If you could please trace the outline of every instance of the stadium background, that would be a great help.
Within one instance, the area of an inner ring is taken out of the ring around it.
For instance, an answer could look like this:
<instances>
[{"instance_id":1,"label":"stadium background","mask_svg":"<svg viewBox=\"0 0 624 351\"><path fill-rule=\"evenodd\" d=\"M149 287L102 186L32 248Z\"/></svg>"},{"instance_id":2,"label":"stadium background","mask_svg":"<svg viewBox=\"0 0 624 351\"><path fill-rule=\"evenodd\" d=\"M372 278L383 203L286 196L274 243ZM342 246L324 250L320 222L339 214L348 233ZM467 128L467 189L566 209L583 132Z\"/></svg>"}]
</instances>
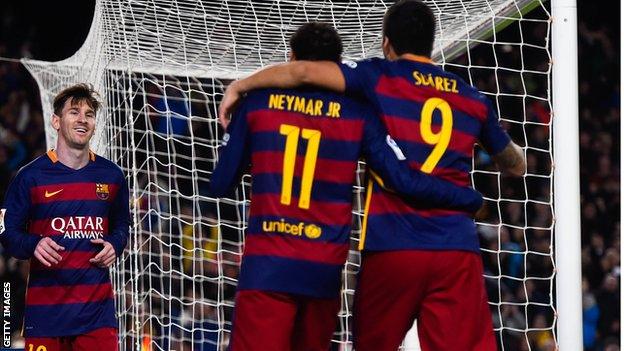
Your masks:
<instances>
[{"instance_id":1,"label":"stadium background","mask_svg":"<svg viewBox=\"0 0 624 351\"><path fill-rule=\"evenodd\" d=\"M619 350L620 326L620 184L620 52L619 9L608 10L579 0L579 93L582 212L583 315L585 350ZM64 2L62 6L51 2L9 1L0 3L0 57L7 58L27 57L48 61L63 59L73 54L85 39L93 12L93 1ZM45 151L44 123L49 123L49 116L42 116L38 88L31 76L19 62L0 61L0 194L2 198L11 179L19 168ZM27 262L12 260L0 254L0 281L12 281L12 325L21 325L24 292L28 269ZM551 350L549 333L529 332L532 350ZM504 269L510 274L519 269L520 262L511 254L505 261ZM513 319L514 314L518 314L518 328L524 328L524 317L511 306L504 311L505 318ZM523 290L508 286L502 292L521 301ZM503 215L522 222L520 209L508 207ZM511 250L518 245L512 231L501 243ZM547 133L534 132L530 137L535 141L546 143ZM545 315L537 311L530 316L532 325L538 325ZM549 167L537 159L529 159L529 168ZM484 255L485 270L499 269ZM531 301L539 301L542 291L537 287L529 294L534 294ZM535 106L532 112L535 118L546 112ZM511 339L505 350L517 350ZM539 262L534 262L530 269L540 270ZM494 240L482 234L481 240ZM616 1L612 6L620 6ZM485 79L481 84L489 84Z\"/></svg>"}]
</instances>

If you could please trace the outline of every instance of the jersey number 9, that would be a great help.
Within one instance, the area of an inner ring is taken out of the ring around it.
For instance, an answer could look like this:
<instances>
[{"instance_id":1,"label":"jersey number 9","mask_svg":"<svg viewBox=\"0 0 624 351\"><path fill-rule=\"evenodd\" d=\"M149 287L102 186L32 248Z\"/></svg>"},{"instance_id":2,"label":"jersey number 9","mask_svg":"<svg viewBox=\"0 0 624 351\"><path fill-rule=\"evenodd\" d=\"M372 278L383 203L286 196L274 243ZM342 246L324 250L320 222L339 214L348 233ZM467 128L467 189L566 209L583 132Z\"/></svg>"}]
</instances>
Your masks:
<instances>
[{"instance_id":1,"label":"jersey number 9","mask_svg":"<svg viewBox=\"0 0 624 351\"><path fill-rule=\"evenodd\" d=\"M433 97L426 100L421 111L420 132L424 142L434 146L432 151L421 167L421 171L425 173L431 173L442 157L449 144L452 132L453 124L453 115L450 105L445 100ZM437 133L433 133L432 126L433 113L436 109L440 111L442 119L441 128Z\"/></svg>"}]
</instances>

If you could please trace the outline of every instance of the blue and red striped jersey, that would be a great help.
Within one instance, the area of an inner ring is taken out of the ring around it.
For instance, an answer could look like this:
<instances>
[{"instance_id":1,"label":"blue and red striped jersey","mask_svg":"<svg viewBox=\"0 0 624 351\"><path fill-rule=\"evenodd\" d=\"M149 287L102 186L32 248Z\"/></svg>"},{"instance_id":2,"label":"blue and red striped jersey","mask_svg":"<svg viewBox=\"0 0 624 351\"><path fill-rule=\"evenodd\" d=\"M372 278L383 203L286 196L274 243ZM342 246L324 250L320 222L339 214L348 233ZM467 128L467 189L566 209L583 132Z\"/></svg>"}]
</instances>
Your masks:
<instances>
[{"instance_id":1,"label":"blue and red striped jersey","mask_svg":"<svg viewBox=\"0 0 624 351\"><path fill-rule=\"evenodd\" d=\"M21 169L8 188L3 208L4 216L4 230L0 235L0 241L8 254L20 259L31 259L24 316L24 335L30 337L46 337L78 335L103 327L118 327L115 318L113 292L108 269L92 265L89 261L102 249L102 245L93 244L89 240L100 238L111 243L118 256L126 246L130 226L128 186L121 169L106 159L90 153L90 161L85 167L75 170L60 163L52 149ZM34 258L33 254L39 240L47 236L66 249L59 252L63 259L57 264L47 267Z\"/></svg>"},{"instance_id":2,"label":"blue and red striped jersey","mask_svg":"<svg viewBox=\"0 0 624 351\"><path fill-rule=\"evenodd\" d=\"M241 173L251 163L251 206L238 288L293 293L319 297L336 297L340 287L340 273L348 253L352 214L353 186L358 159L362 155L390 188L423 201L432 198L432 206L445 206L459 208L465 211L475 211L482 203L480 194L410 169L401 150L387 134L380 120L374 115L370 106L335 93L309 90L264 89L250 92L237 109L224 139L226 143L210 181L210 196L222 197L237 183ZM447 195L433 198L439 191Z\"/></svg>"},{"instance_id":3,"label":"blue and red striped jersey","mask_svg":"<svg viewBox=\"0 0 624 351\"><path fill-rule=\"evenodd\" d=\"M486 97L459 77L436 66L423 56L412 59L402 59L391 61L377 58L345 63L340 66L345 79L347 93L366 98L374 107L398 145L405 151L411 168L417 169L460 186L470 187L470 173L474 145L477 141L491 154L497 154L509 144L510 138L499 124L496 112ZM479 251L479 245L474 221L465 211L440 208L421 209L405 202L394 194L384 191L379 184L371 180L367 189L366 218L360 248L366 250L430 249Z\"/></svg>"}]
</instances>

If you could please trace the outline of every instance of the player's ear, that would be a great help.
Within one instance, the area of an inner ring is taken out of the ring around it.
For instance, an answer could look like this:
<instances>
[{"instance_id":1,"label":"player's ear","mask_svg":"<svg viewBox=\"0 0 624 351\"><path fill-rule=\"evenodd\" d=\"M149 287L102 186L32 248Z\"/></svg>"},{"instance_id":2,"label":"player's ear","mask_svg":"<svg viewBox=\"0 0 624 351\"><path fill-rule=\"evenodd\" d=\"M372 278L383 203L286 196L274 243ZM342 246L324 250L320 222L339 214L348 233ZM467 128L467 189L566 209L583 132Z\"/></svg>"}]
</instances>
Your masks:
<instances>
[{"instance_id":1,"label":"player's ear","mask_svg":"<svg viewBox=\"0 0 624 351\"><path fill-rule=\"evenodd\" d=\"M399 57L394 50L394 48L390 42L390 40L388 37L384 37L384 39L382 43L381 44L381 48L384 54L384 57L389 60L395 60Z\"/></svg>"},{"instance_id":2,"label":"player's ear","mask_svg":"<svg viewBox=\"0 0 624 351\"><path fill-rule=\"evenodd\" d=\"M53 112L52 119L52 125L54 129L58 131L60 128L60 116L59 116L54 113Z\"/></svg>"},{"instance_id":3,"label":"player's ear","mask_svg":"<svg viewBox=\"0 0 624 351\"><path fill-rule=\"evenodd\" d=\"M389 37L384 36L384 38L382 42L381 43L381 51L383 51L385 59L386 58L388 58L388 56L390 53L390 47L391 47L390 43L390 39L387 38Z\"/></svg>"},{"instance_id":4,"label":"player's ear","mask_svg":"<svg viewBox=\"0 0 624 351\"><path fill-rule=\"evenodd\" d=\"M296 57L293 51L291 49L289 52L289 61L296 61Z\"/></svg>"}]
</instances>

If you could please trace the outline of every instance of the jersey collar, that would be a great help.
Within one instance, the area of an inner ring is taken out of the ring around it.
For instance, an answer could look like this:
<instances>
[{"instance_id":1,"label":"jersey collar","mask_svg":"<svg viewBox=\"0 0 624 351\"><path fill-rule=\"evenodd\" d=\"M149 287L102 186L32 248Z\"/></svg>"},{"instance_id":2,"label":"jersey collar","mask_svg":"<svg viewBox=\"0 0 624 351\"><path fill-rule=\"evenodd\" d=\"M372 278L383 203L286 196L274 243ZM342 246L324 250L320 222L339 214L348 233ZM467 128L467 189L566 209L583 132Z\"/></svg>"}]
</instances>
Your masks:
<instances>
[{"instance_id":1,"label":"jersey collar","mask_svg":"<svg viewBox=\"0 0 624 351\"><path fill-rule=\"evenodd\" d=\"M400 59L404 59L408 60L413 61L424 63L433 64L433 62L431 59L431 58L424 56L412 54L407 53L400 56Z\"/></svg>"},{"instance_id":2,"label":"jersey collar","mask_svg":"<svg viewBox=\"0 0 624 351\"><path fill-rule=\"evenodd\" d=\"M52 149L47 152L47 154L48 158L54 163L58 162L58 157L56 151L53 149ZM96 157L96 154L91 150L89 150L89 157L90 161L95 161Z\"/></svg>"}]
</instances>

